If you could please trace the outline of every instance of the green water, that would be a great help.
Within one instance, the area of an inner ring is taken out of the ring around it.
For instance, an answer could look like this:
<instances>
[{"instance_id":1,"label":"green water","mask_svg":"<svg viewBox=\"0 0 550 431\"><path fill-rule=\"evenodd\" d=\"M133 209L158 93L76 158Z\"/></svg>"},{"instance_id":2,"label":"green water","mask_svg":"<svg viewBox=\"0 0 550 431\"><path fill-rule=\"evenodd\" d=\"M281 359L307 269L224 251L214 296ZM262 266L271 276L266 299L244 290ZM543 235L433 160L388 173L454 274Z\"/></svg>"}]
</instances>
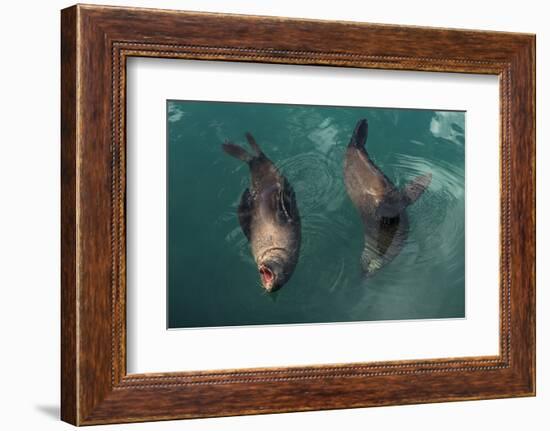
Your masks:
<instances>
[{"instance_id":1,"label":"green water","mask_svg":"<svg viewBox=\"0 0 550 431\"><path fill-rule=\"evenodd\" d=\"M173 328L243 325L333 322L465 317L464 263L465 191L464 112L399 109L360 108L271 104L167 101L168 148L168 327ZM226 139L247 147L244 133L252 133L264 152L279 168L294 188L302 222L302 243L298 265L290 281L279 292L269 295L263 291L248 243L238 223L237 209L241 194L249 184L249 171L246 165L224 153L220 146ZM370 279L362 277L360 259L363 243L363 228L358 214L347 195L343 184L343 156L355 125L361 117L369 120L367 150L371 158L398 188L417 175L431 172L433 176L429 189L408 210L410 225L408 238L400 254Z\"/></svg>"}]
</instances>

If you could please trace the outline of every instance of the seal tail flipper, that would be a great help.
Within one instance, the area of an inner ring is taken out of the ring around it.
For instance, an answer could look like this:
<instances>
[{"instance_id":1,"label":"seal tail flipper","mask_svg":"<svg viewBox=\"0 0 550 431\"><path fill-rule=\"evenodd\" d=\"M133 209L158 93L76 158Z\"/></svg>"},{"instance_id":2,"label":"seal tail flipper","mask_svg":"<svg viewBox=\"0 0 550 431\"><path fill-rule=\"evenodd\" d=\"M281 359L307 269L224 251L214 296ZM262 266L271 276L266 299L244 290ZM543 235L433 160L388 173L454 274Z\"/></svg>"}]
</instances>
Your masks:
<instances>
[{"instance_id":1,"label":"seal tail flipper","mask_svg":"<svg viewBox=\"0 0 550 431\"><path fill-rule=\"evenodd\" d=\"M360 119L357 123L349 144L349 146L353 146L360 149L364 149L368 135L368 124L367 119Z\"/></svg>"},{"instance_id":2,"label":"seal tail flipper","mask_svg":"<svg viewBox=\"0 0 550 431\"><path fill-rule=\"evenodd\" d=\"M263 154L260 148L256 142L254 137L248 132L247 131L246 136L247 140L249 145L256 155L256 156L260 156L263 155Z\"/></svg>"},{"instance_id":3,"label":"seal tail flipper","mask_svg":"<svg viewBox=\"0 0 550 431\"><path fill-rule=\"evenodd\" d=\"M226 141L222 146L223 150L229 155L242 161L248 163L254 158L251 154L241 147L231 142Z\"/></svg>"}]
</instances>

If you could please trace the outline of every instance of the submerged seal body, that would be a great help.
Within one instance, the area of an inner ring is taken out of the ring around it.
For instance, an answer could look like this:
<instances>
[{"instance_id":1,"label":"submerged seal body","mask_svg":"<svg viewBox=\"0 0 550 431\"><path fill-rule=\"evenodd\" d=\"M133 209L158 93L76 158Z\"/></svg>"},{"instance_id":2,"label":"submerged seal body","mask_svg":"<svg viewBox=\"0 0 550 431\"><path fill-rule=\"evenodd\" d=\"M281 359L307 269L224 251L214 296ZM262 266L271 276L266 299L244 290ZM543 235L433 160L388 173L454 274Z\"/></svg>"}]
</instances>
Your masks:
<instances>
[{"instance_id":1,"label":"submerged seal body","mask_svg":"<svg viewBox=\"0 0 550 431\"><path fill-rule=\"evenodd\" d=\"M399 191L370 158L365 147L368 133L368 124L366 119L362 119L357 124L346 151L344 166L344 180L347 192L352 202L359 212L364 226L364 247L361 257L361 266L365 275L370 276L380 269L396 257L401 250L408 234L409 225L406 208L417 200L429 185L432 177L431 172L417 177Z\"/></svg>"},{"instance_id":2,"label":"submerged seal body","mask_svg":"<svg viewBox=\"0 0 550 431\"><path fill-rule=\"evenodd\" d=\"M288 181L262 151L251 135L247 132L246 137L252 153L237 145L227 142L222 145L224 151L229 155L247 163L250 171L250 187L243 192L238 209L238 219L243 232L250 243L252 254L256 262L262 285L267 292L273 292L279 289L290 279L298 261L301 239L301 223L294 192Z\"/></svg>"}]
</instances>

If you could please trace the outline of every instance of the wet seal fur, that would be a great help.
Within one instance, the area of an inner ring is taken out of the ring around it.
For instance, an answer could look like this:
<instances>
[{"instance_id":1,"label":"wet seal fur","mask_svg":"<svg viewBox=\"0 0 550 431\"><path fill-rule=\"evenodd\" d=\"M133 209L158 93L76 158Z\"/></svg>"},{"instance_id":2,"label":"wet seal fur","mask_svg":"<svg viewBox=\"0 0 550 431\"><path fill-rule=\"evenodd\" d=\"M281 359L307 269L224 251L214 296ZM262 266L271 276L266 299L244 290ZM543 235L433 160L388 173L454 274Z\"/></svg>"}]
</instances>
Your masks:
<instances>
[{"instance_id":1,"label":"wet seal fur","mask_svg":"<svg viewBox=\"0 0 550 431\"><path fill-rule=\"evenodd\" d=\"M231 142L226 142L221 146L227 154L248 164L250 172L250 187L243 192L238 209L238 219L243 232L249 241L252 253L257 265L262 285L267 293L277 291L288 281L293 273L298 261L301 242L301 222L294 192L288 181L262 151L251 134L247 132L246 137L252 153Z\"/></svg>"},{"instance_id":2,"label":"wet seal fur","mask_svg":"<svg viewBox=\"0 0 550 431\"><path fill-rule=\"evenodd\" d=\"M406 209L417 200L431 183L432 175L428 173L415 178L399 190L394 185L375 164L370 158L365 147L368 133L368 124L366 119L360 119L356 126L346 151L344 166L344 180L347 192L352 202L359 212L364 226L364 247L361 257L361 266L365 275L371 276L395 258L400 252L408 235L409 224Z\"/></svg>"}]
</instances>

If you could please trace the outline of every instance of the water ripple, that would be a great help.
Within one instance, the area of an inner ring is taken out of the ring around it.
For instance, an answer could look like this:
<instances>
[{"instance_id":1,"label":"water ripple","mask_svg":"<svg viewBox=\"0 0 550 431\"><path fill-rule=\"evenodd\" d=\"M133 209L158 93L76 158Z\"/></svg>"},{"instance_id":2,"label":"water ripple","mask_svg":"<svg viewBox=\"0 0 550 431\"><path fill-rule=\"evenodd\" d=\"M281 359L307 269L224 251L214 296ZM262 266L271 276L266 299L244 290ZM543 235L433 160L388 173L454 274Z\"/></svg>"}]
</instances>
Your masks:
<instances>
[{"instance_id":1,"label":"water ripple","mask_svg":"<svg viewBox=\"0 0 550 431\"><path fill-rule=\"evenodd\" d=\"M420 278L425 279L427 273L444 272L450 277L463 277L464 230L465 226L464 187L464 170L463 166L436 158L414 156L407 154L395 154L392 169L396 174L395 184L400 189L409 181L428 172L432 173L432 180L430 185L421 197L407 209L410 222L409 233L406 243L398 257L389 266L391 271L381 271L379 280L396 286L410 284L410 280L415 278L415 274L425 274Z\"/></svg>"},{"instance_id":2,"label":"water ripple","mask_svg":"<svg viewBox=\"0 0 550 431\"><path fill-rule=\"evenodd\" d=\"M280 169L290 181L299 200L299 207L302 217L307 217L312 214L330 212L338 209L345 196L345 192L342 186L341 171L341 163L337 163L337 157L331 156L337 151L332 151L327 154L319 151L310 151L282 160L279 164Z\"/></svg>"},{"instance_id":3,"label":"water ripple","mask_svg":"<svg viewBox=\"0 0 550 431\"><path fill-rule=\"evenodd\" d=\"M464 276L465 183L463 147L463 130L453 122L454 117L444 115L433 119L431 126L432 137L408 141L415 151L388 153L385 158L380 158L380 167L392 180L397 188L402 188L415 177L429 173L433 174L431 184L420 198L407 209L410 224L408 237L400 254L372 278L366 279L362 277L359 260L363 245L363 225L346 192L343 181L343 162L346 145L341 139L339 131L329 119L320 124L319 130L292 137L298 142L313 142L305 152L297 145L295 155L280 159L274 156L273 161L289 181L295 191L302 222L302 242L298 267L288 288L282 290L278 298L279 306L328 314L333 309L348 308L350 315L380 317L399 315L400 306L409 315L426 312L428 305L420 299L430 295L433 301L443 301L445 296L436 290L457 285ZM225 242L243 262L253 266L253 260L248 243L236 221L240 196L236 196L227 210L216 221L226 231ZM243 176L239 179L243 191L249 184L249 176L242 171L247 166L238 166L232 173ZM446 157L441 157L439 151L446 151ZM437 280L442 286L434 286L433 280Z\"/></svg>"}]
</instances>

